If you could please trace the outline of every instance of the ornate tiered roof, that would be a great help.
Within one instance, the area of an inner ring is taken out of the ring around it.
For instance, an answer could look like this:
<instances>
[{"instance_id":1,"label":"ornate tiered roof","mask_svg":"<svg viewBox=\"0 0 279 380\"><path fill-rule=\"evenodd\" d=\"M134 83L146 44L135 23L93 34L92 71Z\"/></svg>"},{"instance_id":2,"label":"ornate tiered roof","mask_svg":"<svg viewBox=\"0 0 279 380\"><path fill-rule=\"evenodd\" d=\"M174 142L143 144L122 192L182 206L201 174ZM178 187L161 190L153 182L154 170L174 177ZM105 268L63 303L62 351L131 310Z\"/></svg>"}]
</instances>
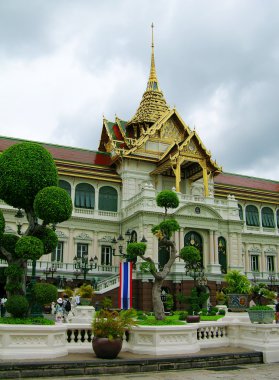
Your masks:
<instances>
[{"instance_id":1,"label":"ornate tiered roof","mask_svg":"<svg viewBox=\"0 0 279 380\"><path fill-rule=\"evenodd\" d=\"M149 78L146 90L143 95L140 105L132 119L128 122L127 126L135 124L152 124L156 122L169 108L164 97L163 93L160 89L159 84L157 77L155 65L154 45L153 24L152 25L152 42L151 49L152 47L151 60L151 65Z\"/></svg>"}]
</instances>

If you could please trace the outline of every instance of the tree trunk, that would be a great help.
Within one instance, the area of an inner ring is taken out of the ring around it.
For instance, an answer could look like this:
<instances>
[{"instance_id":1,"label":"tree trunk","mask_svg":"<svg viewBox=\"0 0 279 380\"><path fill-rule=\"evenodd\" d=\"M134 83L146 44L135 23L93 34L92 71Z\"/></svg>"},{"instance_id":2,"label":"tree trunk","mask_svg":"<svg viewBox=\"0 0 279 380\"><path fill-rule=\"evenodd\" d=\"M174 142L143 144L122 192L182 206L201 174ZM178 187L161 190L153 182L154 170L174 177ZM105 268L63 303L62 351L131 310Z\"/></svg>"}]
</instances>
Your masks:
<instances>
[{"instance_id":1,"label":"tree trunk","mask_svg":"<svg viewBox=\"0 0 279 380\"><path fill-rule=\"evenodd\" d=\"M164 279L161 279L155 278L152 289L152 295L153 309L156 320L163 320L165 317L164 306L161 297L161 287Z\"/></svg>"}]
</instances>

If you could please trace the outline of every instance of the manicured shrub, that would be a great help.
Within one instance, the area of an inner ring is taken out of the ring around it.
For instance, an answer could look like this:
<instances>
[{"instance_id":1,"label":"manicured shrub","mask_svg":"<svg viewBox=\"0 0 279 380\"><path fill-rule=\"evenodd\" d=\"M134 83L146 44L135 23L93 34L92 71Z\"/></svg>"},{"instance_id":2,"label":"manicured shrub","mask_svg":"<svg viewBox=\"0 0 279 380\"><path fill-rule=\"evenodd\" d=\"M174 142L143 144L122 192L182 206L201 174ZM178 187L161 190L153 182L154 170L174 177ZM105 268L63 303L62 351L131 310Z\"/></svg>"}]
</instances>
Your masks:
<instances>
[{"instance_id":1,"label":"manicured shrub","mask_svg":"<svg viewBox=\"0 0 279 380\"><path fill-rule=\"evenodd\" d=\"M56 286L46 283L36 283L33 288L33 297L34 301L41 305L45 305L50 303L56 301L58 297L58 292Z\"/></svg>"},{"instance_id":2,"label":"manicured shrub","mask_svg":"<svg viewBox=\"0 0 279 380\"><path fill-rule=\"evenodd\" d=\"M44 248L44 254L48 254L54 251L54 250L57 246L58 242L58 238L56 234L52 229L45 227L41 226L41 227L35 230L34 236L41 240L43 244Z\"/></svg>"},{"instance_id":3,"label":"manicured shrub","mask_svg":"<svg viewBox=\"0 0 279 380\"><path fill-rule=\"evenodd\" d=\"M1 239L4 233L5 229L5 220L3 214L3 213L0 209L0 239Z\"/></svg>"},{"instance_id":4,"label":"manicured shrub","mask_svg":"<svg viewBox=\"0 0 279 380\"><path fill-rule=\"evenodd\" d=\"M174 192L170 190L164 190L159 193L156 198L156 202L159 207L164 207L165 209L170 208L177 208L179 204L179 200L177 194Z\"/></svg>"},{"instance_id":5,"label":"manicured shrub","mask_svg":"<svg viewBox=\"0 0 279 380\"><path fill-rule=\"evenodd\" d=\"M2 199L8 204L16 208L21 208L27 210L32 210L35 197L38 192L45 187L50 186L57 186L58 180L57 168L51 155L43 146L35 143L23 142L24 143L14 144L3 152L0 157L0 198Z\"/></svg>"},{"instance_id":6,"label":"manicured shrub","mask_svg":"<svg viewBox=\"0 0 279 380\"><path fill-rule=\"evenodd\" d=\"M141 242L136 242L132 243L129 243L127 247L127 258L130 259L134 259L138 256L143 256L145 252L146 248L146 244Z\"/></svg>"},{"instance_id":7,"label":"manicured shrub","mask_svg":"<svg viewBox=\"0 0 279 380\"><path fill-rule=\"evenodd\" d=\"M34 205L34 209L38 217L43 220L46 224L53 223L60 223L70 218L72 211L72 202L70 197L66 190L55 186L47 187L38 192L35 198Z\"/></svg>"},{"instance_id":8,"label":"manicured shrub","mask_svg":"<svg viewBox=\"0 0 279 380\"><path fill-rule=\"evenodd\" d=\"M22 318L26 316L29 308L29 304L27 299L25 296L19 295L11 295L7 300L5 304L6 310L14 317L18 318Z\"/></svg>"},{"instance_id":9,"label":"manicured shrub","mask_svg":"<svg viewBox=\"0 0 279 380\"><path fill-rule=\"evenodd\" d=\"M15 253L18 258L23 258L27 260L29 259L32 260L38 260L44 253L44 247L43 242L39 239L35 237L31 236L22 236L18 241L16 244L15 249Z\"/></svg>"},{"instance_id":10,"label":"manicured shrub","mask_svg":"<svg viewBox=\"0 0 279 380\"><path fill-rule=\"evenodd\" d=\"M200 261L201 259L200 251L195 247L193 246L184 246L180 251L179 255L184 261L189 263L192 264Z\"/></svg>"},{"instance_id":11,"label":"manicured shrub","mask_svg":"<svg viewBox=\"0 0 279 380\"><path fill-rule=\"evenodd\" d=\"M14 256L15 252L15 248L16 244L19 239L19 236L12 234L3 234L2 241L2 246L9 252Z\"/></svg>"},{"instance_id":12,"label":"manicured shrub","mask_svg":"<svg viewBox=\"0 0 279 380\"><path fill-rule=\"evenodd\" d=\"M225 315L226 313L227 312L223 309L219 309L218 314L221 315Z\"/></svg>"}]
</instances>

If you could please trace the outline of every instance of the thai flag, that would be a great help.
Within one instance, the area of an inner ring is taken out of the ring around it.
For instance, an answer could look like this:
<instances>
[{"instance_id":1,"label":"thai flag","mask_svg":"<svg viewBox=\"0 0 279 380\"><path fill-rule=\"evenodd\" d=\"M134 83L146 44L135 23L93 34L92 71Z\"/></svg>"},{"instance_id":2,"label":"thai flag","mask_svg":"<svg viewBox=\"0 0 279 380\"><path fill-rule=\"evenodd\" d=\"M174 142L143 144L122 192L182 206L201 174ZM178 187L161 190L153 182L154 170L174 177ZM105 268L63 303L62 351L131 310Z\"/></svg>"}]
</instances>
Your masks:
<instances>
[{"instance_id":1,"label":"thai flag","mask_svg":"<svg viewBox=\"0 0 279 380\"><path fill-rule=\"evenodd\" d=\"M128 309L132 308L132 263L130 262L121 262L120 265L120 277L119 298L119 308L122 309Z\"/></svg>"}]
</instances>

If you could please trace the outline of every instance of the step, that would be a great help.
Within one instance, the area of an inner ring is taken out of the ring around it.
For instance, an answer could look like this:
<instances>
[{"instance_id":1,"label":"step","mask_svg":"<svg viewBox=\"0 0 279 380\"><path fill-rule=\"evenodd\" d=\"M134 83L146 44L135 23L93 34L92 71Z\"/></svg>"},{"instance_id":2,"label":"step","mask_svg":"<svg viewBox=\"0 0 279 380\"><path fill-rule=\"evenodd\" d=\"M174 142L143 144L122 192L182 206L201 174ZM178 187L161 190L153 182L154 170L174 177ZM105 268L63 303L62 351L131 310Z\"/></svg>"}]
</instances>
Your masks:
<instances>
[{"instance_id":1,"label":"step","mask_svg":"<svg viewBox=\"0 0 279 380\"><path fill-rule=\"evenodd\" d=\"M99 359L95 358L93 354L85 356L82 354L75 354L76 358L69 355L68 360L64 357L53 360L38 361L34 362L30 361L20 361L14 362L0 361L0 379L19 379L23 378L28 379L42 378L46 377L51 378L59 378L65 376L78 376L79 378L90 375L129 373L136 373L166 371L172 370L201 369L223 367L231 368L238 365L255 363L259 364L263 363L263 356L261 352L247 351L239 351L235 348L235 352L226 352L224 348L222 353L205 353L209 350L203 350L205 354L200 354L180 356L156 357L133 355L121 353L117 359L111 360Z\"/></svg>"}]
</instances>

